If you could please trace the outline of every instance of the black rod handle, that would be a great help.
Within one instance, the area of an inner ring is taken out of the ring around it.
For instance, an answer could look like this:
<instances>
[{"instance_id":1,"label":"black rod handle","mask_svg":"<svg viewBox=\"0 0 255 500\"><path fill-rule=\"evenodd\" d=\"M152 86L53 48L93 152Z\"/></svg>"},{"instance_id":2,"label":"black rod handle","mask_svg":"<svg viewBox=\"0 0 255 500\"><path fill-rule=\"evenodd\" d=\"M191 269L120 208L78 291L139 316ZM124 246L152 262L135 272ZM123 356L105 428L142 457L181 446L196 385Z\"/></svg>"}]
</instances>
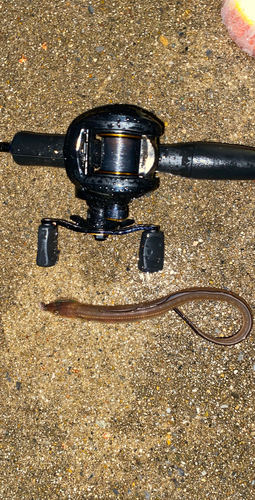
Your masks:
<instances>
[{"instance_id":1,"label":"black rod handle","mask_svg":"<svg viewBox=\"0 0 255 500\"><path fill-rule=\"evenodd\" d=\"M4 152L5 153L9 153L10 151L10 143L6 142L0 142L0 153Z\"/></svg>"},{"instance_id":2,"label":"black rod handle","mask_svg":"<svg viewBox=\"0 0 255 500\"><path fill-rule=\"evenodd\" d=\"M159 145L159 160L157 170L160 172L170 173L177 175L199 179L230 180L255 180L255 148L251 148L244 146L232 145L217 143L196 142L194 143L167 145Z\"/></svg>"},{"instance_id":3,"label":"black rod handle","mask_svg":"<svg viewBox=\"0 0 255 500\"><path fill-rule=\"evenodd\" d=\"M65 167L64 160L64 151L63 153L64 145L65 135L57 134L46 134L30 132L18 132L14 137L10 145L9 151L12 155L15 162L20 165L35 166L47 166L63 168Z\"/></svg>"}]
</instances>

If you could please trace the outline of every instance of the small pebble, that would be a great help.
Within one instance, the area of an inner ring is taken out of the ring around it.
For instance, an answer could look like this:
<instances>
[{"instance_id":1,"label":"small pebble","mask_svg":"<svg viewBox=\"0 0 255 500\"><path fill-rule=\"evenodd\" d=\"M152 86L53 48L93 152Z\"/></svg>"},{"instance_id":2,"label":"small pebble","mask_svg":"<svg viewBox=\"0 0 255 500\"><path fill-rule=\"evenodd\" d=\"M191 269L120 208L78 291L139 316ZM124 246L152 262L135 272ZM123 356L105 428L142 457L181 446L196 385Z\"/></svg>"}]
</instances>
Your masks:
<instances>
[{"instance_id":1,"label":"small pebble","mask_svg":"<svg viewBox=\"0 0 255 500\"><path fill-rule=\"evenodd\" d=\"M181 468L176 468L176 470L178 474L178 475L183 477L185 474L184 470Z\"/></svg>"},{"instance_id":2,"label":"small pebble","mask_svg":"<svg viewBox=\"0 0 255 500\"><path fill-rule=\"evenodd\" d=\"M96 420L96 425L104 429L105 427L106 429L106 422L103 420Z\"/></svg>"},{"instance_id":3,"label":"small pebble","mask_svg":"<svg viewBox=\"0 0 255 500\"><path fill-rule=\"evenodd\" d=\"M167 47L169 43L167 38L165 36L161 35L159 39L159 40L162 44L163 45L166 47Z\"/></svg>"}]
</instances>

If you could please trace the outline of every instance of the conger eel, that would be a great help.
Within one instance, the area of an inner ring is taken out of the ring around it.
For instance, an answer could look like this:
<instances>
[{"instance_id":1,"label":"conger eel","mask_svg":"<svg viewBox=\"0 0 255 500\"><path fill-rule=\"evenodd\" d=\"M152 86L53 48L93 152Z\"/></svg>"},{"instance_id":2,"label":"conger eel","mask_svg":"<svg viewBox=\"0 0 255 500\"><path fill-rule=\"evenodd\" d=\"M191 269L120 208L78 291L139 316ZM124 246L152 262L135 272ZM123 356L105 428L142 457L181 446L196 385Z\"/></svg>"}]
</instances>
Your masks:
<instances>
[{"instance_id":1,"label":"conger eel","mask_svg":"<svg viewBox=\"0 0 255 500\"><path fill-rule=\"evenodd\" d=\"M107 306L84 304L74 300L59 300L47 304L41 303L42 309L61 316L69 318L80 318L86 321L94 321L104 323L115 323L145 320L163 314L172 309L188 324L193 331L205 339L216 344L226 346L237 344L247 338L252 328L253 322L251 309L244 299L232 292L214 288L190 288L171 293L172 294L154 300L149 302L142 302L137 304L125 305ZM238 332L229 337L214 337L205 333L194 325L177 307L186 303L196 301L202 301L205 300L210 300L226 302L236 307L242 315L242 326Z\"/></svg>"}]
</instances>

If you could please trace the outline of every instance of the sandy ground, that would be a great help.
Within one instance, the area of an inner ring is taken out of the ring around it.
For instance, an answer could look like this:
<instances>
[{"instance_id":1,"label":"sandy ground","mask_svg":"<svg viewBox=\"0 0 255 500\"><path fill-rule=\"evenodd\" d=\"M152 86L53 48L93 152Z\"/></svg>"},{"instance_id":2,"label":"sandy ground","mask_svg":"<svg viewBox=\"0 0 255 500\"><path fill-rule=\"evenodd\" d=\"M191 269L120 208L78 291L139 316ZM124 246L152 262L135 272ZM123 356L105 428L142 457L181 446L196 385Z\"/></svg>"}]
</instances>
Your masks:
<instances>
[{"instance_id":1,"label":"sandy ground","mask_svg":"<svg viewBox=\"0 0 255 500\"><path fill-rule=\"evenodd\" d=\"M130 210L137 222L159 223L164 231L166 248L164 271L147 276L139 272L137 264L140 237L139 233L97 242L90 236L84 236L62 229L59 236L60 260L55 267L44 269L36 266L37 232L41 217L68 217L73 213L86 216L86 204L74 197L74 188L63 170L17 166L7 154L1 154L1 297L2 318L1 341L1 408L0 421L1 451L0 498L5 500L110 499L247 499L254 498L255 477L254 466L254 333L242 344L226 349L199 339L174 313L139 323L107 326L52 316L39 308L39 302L69 297L97 304L130 303L154 298L185 287L210 285L234 290L255 307L254 288L255 227L254 218L255 185L253 181L230 182L200 181L161 175L159 191L131 203ZM82 0L42 2L10 0L2 3L1 38L1 141L8 141L20 130L63 133L76 116L95 106L119 102L136 104L155 113L167 125L162 142L208 140L255 146L254 125L255 60L239 50L230 39L220 17L221 1L94 1L90 5ZM205 306L190 308L192 317L208 330L231 332L237 328L238 318L231 309L206 316Z\"/></svg>"}]
</instances>

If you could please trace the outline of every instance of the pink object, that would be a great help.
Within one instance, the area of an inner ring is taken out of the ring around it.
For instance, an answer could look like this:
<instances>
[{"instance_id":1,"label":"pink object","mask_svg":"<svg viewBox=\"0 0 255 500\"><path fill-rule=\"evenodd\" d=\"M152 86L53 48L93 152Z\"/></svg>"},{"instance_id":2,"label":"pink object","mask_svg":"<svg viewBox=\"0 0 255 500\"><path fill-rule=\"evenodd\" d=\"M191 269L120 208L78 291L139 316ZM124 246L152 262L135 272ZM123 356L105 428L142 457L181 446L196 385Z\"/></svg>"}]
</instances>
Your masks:
<instances>
[{"instance_id":1,"label":"pink object","mask_svg":"<svg viewBox=\"0 0 255 500\"><path fill-rule=\"evenodd\" d=\"M255 57L255 0L224 0L221 12L222 19L228 30L230 36L241 49L250 55Z\"/></svg>"}]
</instances>

